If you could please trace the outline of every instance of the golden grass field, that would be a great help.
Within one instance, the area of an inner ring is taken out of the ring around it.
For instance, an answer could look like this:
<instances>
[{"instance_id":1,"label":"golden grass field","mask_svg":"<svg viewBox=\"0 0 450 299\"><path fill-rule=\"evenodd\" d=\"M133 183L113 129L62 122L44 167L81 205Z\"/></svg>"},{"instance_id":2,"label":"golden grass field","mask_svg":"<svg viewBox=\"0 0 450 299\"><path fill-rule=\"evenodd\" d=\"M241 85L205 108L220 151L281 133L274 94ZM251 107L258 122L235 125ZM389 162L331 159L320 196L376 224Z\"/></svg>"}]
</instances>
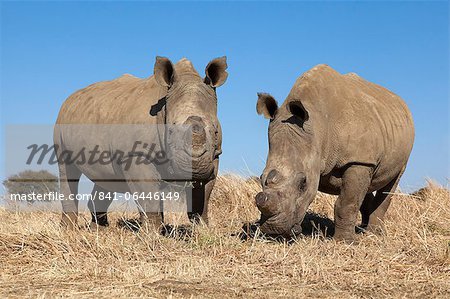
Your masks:
<instances>
[{"instance_id":1,"label":"golden grass field","mask_svg":"<svg viewBox=\"0 0 450 299\"><path fill-rule=\"evenodd\" d=\"M161 236L156 231L135 233L119 228L116 224L121 217L129 216L119 212L113 213L110 227L105 231L91 232L86 229L66 231L59 227L60 215L40 212L28 213L15 213L0 209L0 297L133 297L179 298L248 297L268 298L277 297L352 298L411 298L450 298L450 190L431 184L414 195L396 195L386 217L387 236L361 235L357 245L337 243L317 231L311 235L299 238L290 244L254 238L242 242L237 234L245 222L257 220L258 214L253 197L261 189L257 180L226 175L219 178L211 200L209 227L196 226L192 237L181 240ZM323 223L331 222L324 217L332 218L334 197L320 194L310 209L322 216ZM87 215L80 222L90 219Z\"/></svg>"}]
</instances>

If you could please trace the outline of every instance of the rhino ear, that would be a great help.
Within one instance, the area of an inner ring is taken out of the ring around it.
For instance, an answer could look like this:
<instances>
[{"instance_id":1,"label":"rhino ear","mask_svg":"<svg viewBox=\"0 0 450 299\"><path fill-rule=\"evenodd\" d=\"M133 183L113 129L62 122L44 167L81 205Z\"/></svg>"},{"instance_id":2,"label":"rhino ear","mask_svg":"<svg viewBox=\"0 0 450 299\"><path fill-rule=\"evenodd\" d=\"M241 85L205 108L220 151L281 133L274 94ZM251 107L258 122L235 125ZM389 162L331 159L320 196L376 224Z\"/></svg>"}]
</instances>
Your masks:
<instances>
[{"instance_id":1,"label":"rhino ear","mask_svg":"<svg viewBox=\"0 0 450 299\"><path fill-rule=\"evenodd\" d=\"M168 58L157 56L156 59L154 67L154 75L157 82L157 83L161 85L161 86L168 87L172 86L175 77L175 73L174 68L172 63Z\"/></svg>"},{"instance_id":2,"label":"rhino ear","mask_svg":"<svg viewBox=\"0 0 450 299\"><path fill-rule=\"evenodd\" d=\"M308 120L309 119L309 115L308 111L304 108L303 104L299 101L293 101L289 103L288 108L291 114L292 114L300 119L302 123Z\"/></svg>"},{"instance_id":3,"label":"rhino ear","mask_svg":"<svg viewBox=\"0 0 450 299\"><path fill-rule=\"evenodd\" d=\"M256 107L257 112L260 116L262 114L265 118L269 119L273 119L275 114L278 109L278 105L277 102L270 94L266 93L258 93L258 99Z\"/></svg>"},{"instance_id":4,"label":"rhino ear","mask_svg":"<svg viewBox=\"0 0 450 299\"><path fill-rule=\"evenodd\" d=\"M205 72L206 76L204 80L205 83L208 84L213 87L218 87L225 83L226 80L228 76L228 73L226 72L227 66L226 56L222 56L224 57L216 58L210 61L206 67Z\"/></svg>"}]
</instances>

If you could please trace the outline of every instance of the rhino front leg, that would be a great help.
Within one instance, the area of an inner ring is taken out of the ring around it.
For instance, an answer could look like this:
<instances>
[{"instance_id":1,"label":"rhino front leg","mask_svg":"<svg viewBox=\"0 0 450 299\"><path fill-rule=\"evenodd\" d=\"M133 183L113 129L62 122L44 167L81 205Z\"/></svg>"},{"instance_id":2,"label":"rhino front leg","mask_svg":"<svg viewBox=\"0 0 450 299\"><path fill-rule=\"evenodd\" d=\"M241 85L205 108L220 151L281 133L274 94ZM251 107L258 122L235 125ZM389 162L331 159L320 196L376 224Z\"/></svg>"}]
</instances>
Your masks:
<instances>
[{"instance_id":1,"label":"rhino front leg","mask_svg":"<svg viewBox=\"0 0 450 299\"><path fill-rule=\"evenodd\" d=\"M342 240L348 242L353 242L355 238L355 227L359 210L361 205L370 185L372 174L372 168L360 165L353 165L346 169L343 175L342 180L341 192L335 204L334 214L335 226L335 233L334 238L337 240Z\"/></svg>"},{"instance_id":2,"label":"rhino front leg","mask_svg":"<svg viewBox=\"0 0 450 299\"><path fill-rule=\"evenodd\" d=\"M218 158L214 162L214 178L206 183L200 184L192 190L192 211L189 215L189 219L194 223L198 223L202 221L207 225L209 220L208 217L208 211L209 199L215 184L217 176L219 163Z\"/></svg>"},{"instance_id":3,"label":"rhino front leg","mask_svg":"<svg viewBox=\"0 0 450 299\"><path fill-rule=\"evenodd\" d=\"M188 213L189 218L191 222L196 223L200 223L202 220L206 224L208 224L208 207L209 197L213 188L215 183L215 179L210 181L197 183L195 187L192 190L192 211Z\"/></svg>"}]
</instances>

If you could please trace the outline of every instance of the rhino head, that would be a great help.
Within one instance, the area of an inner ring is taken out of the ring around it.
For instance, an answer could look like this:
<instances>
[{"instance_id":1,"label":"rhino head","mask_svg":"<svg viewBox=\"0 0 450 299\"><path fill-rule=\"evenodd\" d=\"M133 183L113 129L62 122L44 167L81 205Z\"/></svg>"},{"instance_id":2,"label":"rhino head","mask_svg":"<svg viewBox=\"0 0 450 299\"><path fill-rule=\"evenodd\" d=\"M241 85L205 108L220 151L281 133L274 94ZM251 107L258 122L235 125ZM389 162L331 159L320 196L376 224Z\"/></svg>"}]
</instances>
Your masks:
<instances>
[{"instance_id":1,"label":"rhino head","mask_svg":"<svg viewBox=\"0 0 450 299\"><path fill-rule=\"evenodd\" d=\"M270 94L258 93L257 112L270 120L268 132L269 150L266 166L261 177L262 191L256 195L256 204L261 213L260 226L261 231L265 234L290 236L301 232L301 223L306 213L307 208L315 197L318 187L320 175L320 159L319 140L320 132L315 131L315 121L318 122L299 99L289 96L280 108L275 100Z\"/></svg>"},{"instance_id":2,"label":"rhino head","mask_svg":"<svg viewBox=\"0 0 450 299\"><path fill-rule=\"evenodd\" d=\"M172 175L191 176L193 180L208 180L214 172L214 161L221 153L221 130L217 115L217 103L216 88L224 84L228 75L226 71L227 67L226 57L217 58L210 61L205 70L206 76L202 79L188 59L183 59L174 65L169 59L157 56L154 68L154 75L157 83L167 89L167 94L165 98L165 110L164 121L166 129L165 134L165 140L167 153L170 159L169 173ZM190 128L185 130L179 128Z\"/></svg>"}]
</instances>

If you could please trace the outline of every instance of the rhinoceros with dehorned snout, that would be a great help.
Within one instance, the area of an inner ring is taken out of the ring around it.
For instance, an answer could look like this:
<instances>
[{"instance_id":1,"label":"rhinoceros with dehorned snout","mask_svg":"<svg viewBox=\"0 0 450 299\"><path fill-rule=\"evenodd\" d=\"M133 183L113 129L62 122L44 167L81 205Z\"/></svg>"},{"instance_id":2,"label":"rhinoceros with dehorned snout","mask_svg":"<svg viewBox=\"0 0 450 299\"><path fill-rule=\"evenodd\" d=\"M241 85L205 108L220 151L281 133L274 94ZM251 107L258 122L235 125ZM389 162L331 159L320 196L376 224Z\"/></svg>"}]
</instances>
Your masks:
<instances>
[{"instance_id":1,"label":"rhinoceros with dehorned snout","mask_svg":"<svg viewBox=\"0 0 450 299\"><path fill-rule=\"evenodd\" d=\"M168 58L156 57L153 76L143 79L128 75L109 81L96 83L74 93L62 105L54 131L54 141L59 163L60 181L60 188L66 199L71 195L77 194L80 176L84 174L95 183L92 193L93 197L88 204L92 214L92 223L94 227L108 225L107 212L113 192L127 192L131 194L144 195L141 200L152 200L147 196L149 191L155 191L154 187L165 179L174 177L174 170L188 173L191 177L179 177L191 183L183 186L192 187L192 203L189 218L193 221L202 220L207 223L208 201L217 176L222 137L220 124L217 117L217 101L216 88L224 84L228 75L226 57L217 58L210 61L205 70L206 75L203 79L194 68L191 62L184 58L174 65ZM136 151L130 151L131 147L138 140L142 148L151 143L153 152L164 153L170 158L170 163L157 163L157 159L147 159L147 163L121 163L126 160L131 162ZM72 160L70 164L60 157L66 152L78 153L86 148L100 152L111 158L109 163L79 163ZM63 200L62 224L68 226L76 225L78 213L78 202L74 200ZM147 203L142 202L140 220L144 223L161 223L161 210L143 208ZM191 128L189 142L184 142L184 135L171 136L172 128L178 126ZM172 184L183 185L175 180ZM123 154L114 159L116 153ZM87 125L85 129L77 124ZM182 148L189 145L190 149Z\"/></svg>"},{"instance_id":2,"label":"rhinoceros with dehorned snout","mask_svg":"<svg viewBox=\"0 0 450 299\"><path fill-rule=\"evenodd\" d=\"M270 94L258 93L257 112L270 120L268 131L269 151L266 166L261 177L263 191L256 195L256 204L261 213L259 223L262 233L289 236L301 233L301 223L309 206L314 199L318 190L329 194L338 195L334 210L335 231L334 238L350 242L354 240L358 211L362 213L362 227L375 232L383 231L382 221L390 202L391 198L405 169L414 142L414 128L411 114L403 100L398 96L383 87L369 82L353 73L343 75L326 65L318 65L298 78L283 104L279 108L276 101Z\"/></svg>"}]
</instances>

